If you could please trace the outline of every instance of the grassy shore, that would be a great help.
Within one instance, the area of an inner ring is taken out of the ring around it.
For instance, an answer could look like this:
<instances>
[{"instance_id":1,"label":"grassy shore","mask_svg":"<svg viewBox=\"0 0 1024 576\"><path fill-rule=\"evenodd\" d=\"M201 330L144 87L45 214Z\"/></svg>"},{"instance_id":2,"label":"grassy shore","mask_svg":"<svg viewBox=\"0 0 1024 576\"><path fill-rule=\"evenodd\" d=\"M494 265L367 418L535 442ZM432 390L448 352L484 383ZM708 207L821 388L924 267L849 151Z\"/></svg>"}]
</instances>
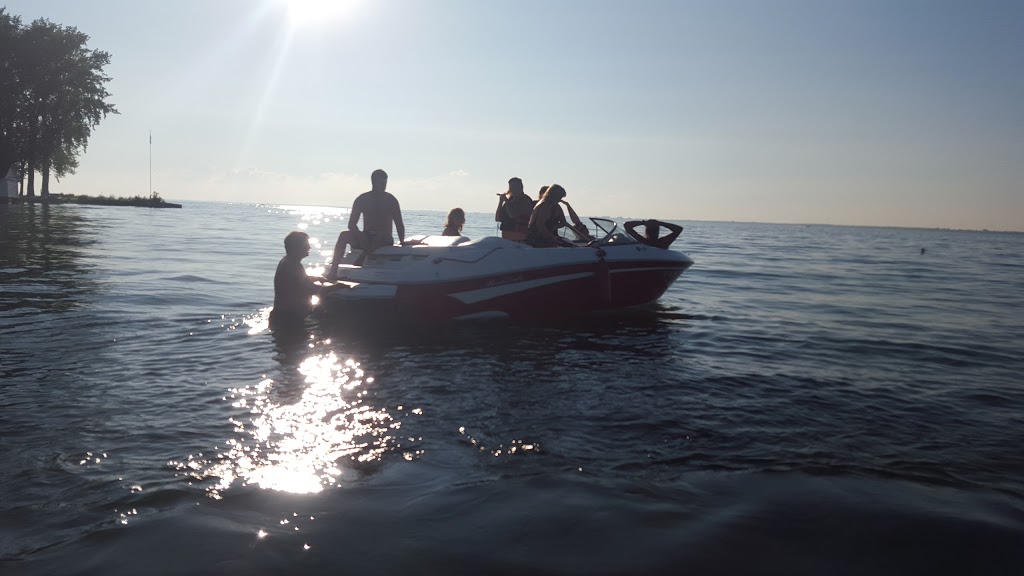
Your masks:
<instances>
[{"instance_id":1,"label":"grassy shore","mask_svg":"<svg viewBox=\"0 0 1024 576\"><path fill-rule=\"evenodd\" d=\"M99 205L108 206L129 206L159 208L181 208L181 205L167 202L155 194L149 197L137 196L130 197L96 196L65 194L50 194L49 199L50 203ZM39 196L36 201L42 201Z\"/></svg>"}]
</instances>

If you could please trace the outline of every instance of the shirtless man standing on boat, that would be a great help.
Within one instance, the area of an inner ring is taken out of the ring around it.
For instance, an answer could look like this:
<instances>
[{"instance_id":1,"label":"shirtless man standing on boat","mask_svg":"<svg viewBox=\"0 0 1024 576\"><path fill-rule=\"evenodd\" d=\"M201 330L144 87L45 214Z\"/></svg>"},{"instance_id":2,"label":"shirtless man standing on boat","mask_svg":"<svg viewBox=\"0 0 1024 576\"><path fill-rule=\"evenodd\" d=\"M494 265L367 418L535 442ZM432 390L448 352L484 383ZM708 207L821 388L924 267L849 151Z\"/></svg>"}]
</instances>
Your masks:
<instances>
[{"instance_id":1,"label":"shirtless man standing on boat","mask_svg":"<svg viewBox=\"0 0 1024 576\"><path fill-rule=\"evenodd\" d=\"M353 249L360 249L368 252L382 246L389 246L395 243L392 234L392 227L397 231L399 243L404 241L405 230L398 199L386 191L388 177L385 171L378 169L371 174L372 189L358 196L352 206L348 229L341 233L336 244L332 260L328 268L327 277L332 280L336 278L338 265L343 257L347 245L351 245ZM358 224L361 216L363 221L363 230L359 229Z\"/></svg>"}]
</instances>

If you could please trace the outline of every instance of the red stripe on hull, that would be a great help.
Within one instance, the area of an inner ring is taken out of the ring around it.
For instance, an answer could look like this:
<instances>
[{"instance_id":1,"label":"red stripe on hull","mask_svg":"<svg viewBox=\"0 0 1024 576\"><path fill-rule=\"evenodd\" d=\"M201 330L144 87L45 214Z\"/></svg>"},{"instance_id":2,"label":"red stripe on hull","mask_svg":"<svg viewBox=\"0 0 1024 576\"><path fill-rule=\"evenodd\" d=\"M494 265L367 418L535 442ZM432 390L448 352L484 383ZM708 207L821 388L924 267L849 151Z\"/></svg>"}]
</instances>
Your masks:
<instances>
[{"instance_id":1,"label":"red stripe on hull","mask_svg":"<svg viewBox=\"0 0 1024 576\"><path fill-rule=\"evenodd\" d=\"M615 309L648 303L659 298L691 262L632 261L607 264L610 291L602 288L597 263L578 264L449 282L399 285L394 299L333 301L328 305L332 311L376 317L380 315L396 315L401 319L422 322L438 321L465 316L495 312L518 318L572 314L600 310ZM549 284L530 287L530 284L552 280L563 276L571 277ZM500 293L492 297L485 297L491 291ZM478 302L467 294L482 297ZM571 278L579 273L587 276ZM511 291L501 295L502 290Z\"/></svg>"}]
</instances>

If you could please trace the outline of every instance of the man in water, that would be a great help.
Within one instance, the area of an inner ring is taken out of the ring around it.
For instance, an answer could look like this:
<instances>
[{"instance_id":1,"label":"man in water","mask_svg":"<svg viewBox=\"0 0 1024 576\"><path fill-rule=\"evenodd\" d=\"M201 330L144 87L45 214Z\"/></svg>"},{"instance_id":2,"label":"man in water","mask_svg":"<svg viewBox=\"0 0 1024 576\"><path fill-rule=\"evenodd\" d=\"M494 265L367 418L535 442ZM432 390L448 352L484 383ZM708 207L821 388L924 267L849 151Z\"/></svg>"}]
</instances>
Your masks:
<instances>
[{"instance_id":1,"label":"man in water","mask_svg":"<svg viewBox=\"0 0 1024 576\"><path fill-rule=\"evenodd\" d=\"M271 328L292 325L300 325L311 310L311 296L318 293L320 288L314 284L314 279L307 274L301 262L310 252L309 237L305 232L293 231L287 235L284 241L286 255L279 261L274 278L274 305L270 317Z\"/></svg>"},{"instance_id":2,"label":"man in water","mask_svg":"<svg viewBox=\"0 0 1024 576\"><path fill-rule=\"evenodd\" d=\"M371 174L372 189L358 196L353 203L348 228L339 235L327 276L331 280L336 278L338 266L345 253L346 245L351 244L352 248L370 251L382 246L389 246L395 244L391 229L396 228L400 244L404 239L405 230L398 199L386 191L388 177L385 171L378 169ZM361 217L363 221L363 230L359 229L358 224Z\"/></svg>"}]
</instances>

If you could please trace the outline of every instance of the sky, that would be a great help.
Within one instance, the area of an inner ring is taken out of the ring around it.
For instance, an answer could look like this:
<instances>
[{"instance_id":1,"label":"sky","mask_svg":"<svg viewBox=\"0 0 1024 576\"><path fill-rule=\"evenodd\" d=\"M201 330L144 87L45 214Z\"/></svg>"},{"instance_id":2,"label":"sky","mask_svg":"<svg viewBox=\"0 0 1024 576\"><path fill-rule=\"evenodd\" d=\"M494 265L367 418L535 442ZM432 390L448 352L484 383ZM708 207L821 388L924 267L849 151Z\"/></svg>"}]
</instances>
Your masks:
<instances>
[{"instance_id":1,"label":"sky","mask_svg":"<svg viewBox=\"0 0 1024 576\"><path fill-rule=\"evenodd\" d=\"M1024 231L1024 2L1013 0L674 0L523 0L511 3L468 0L184 0L157 3L132 0L7 0L7 10L27 22L42 17L89 34L89 47L111 53L108 89L120 114L106 118L94 131L77 173L51 186L56 193L147 195L152 152L152 188L166 199L346 206L370 187L370 172L383 167L390 175L388 188L406 209L492 211L510 176L521 177L532 196L542 184L560 183L580 215L702 220L930 227Z\"/></svg>"}]
</instances>

